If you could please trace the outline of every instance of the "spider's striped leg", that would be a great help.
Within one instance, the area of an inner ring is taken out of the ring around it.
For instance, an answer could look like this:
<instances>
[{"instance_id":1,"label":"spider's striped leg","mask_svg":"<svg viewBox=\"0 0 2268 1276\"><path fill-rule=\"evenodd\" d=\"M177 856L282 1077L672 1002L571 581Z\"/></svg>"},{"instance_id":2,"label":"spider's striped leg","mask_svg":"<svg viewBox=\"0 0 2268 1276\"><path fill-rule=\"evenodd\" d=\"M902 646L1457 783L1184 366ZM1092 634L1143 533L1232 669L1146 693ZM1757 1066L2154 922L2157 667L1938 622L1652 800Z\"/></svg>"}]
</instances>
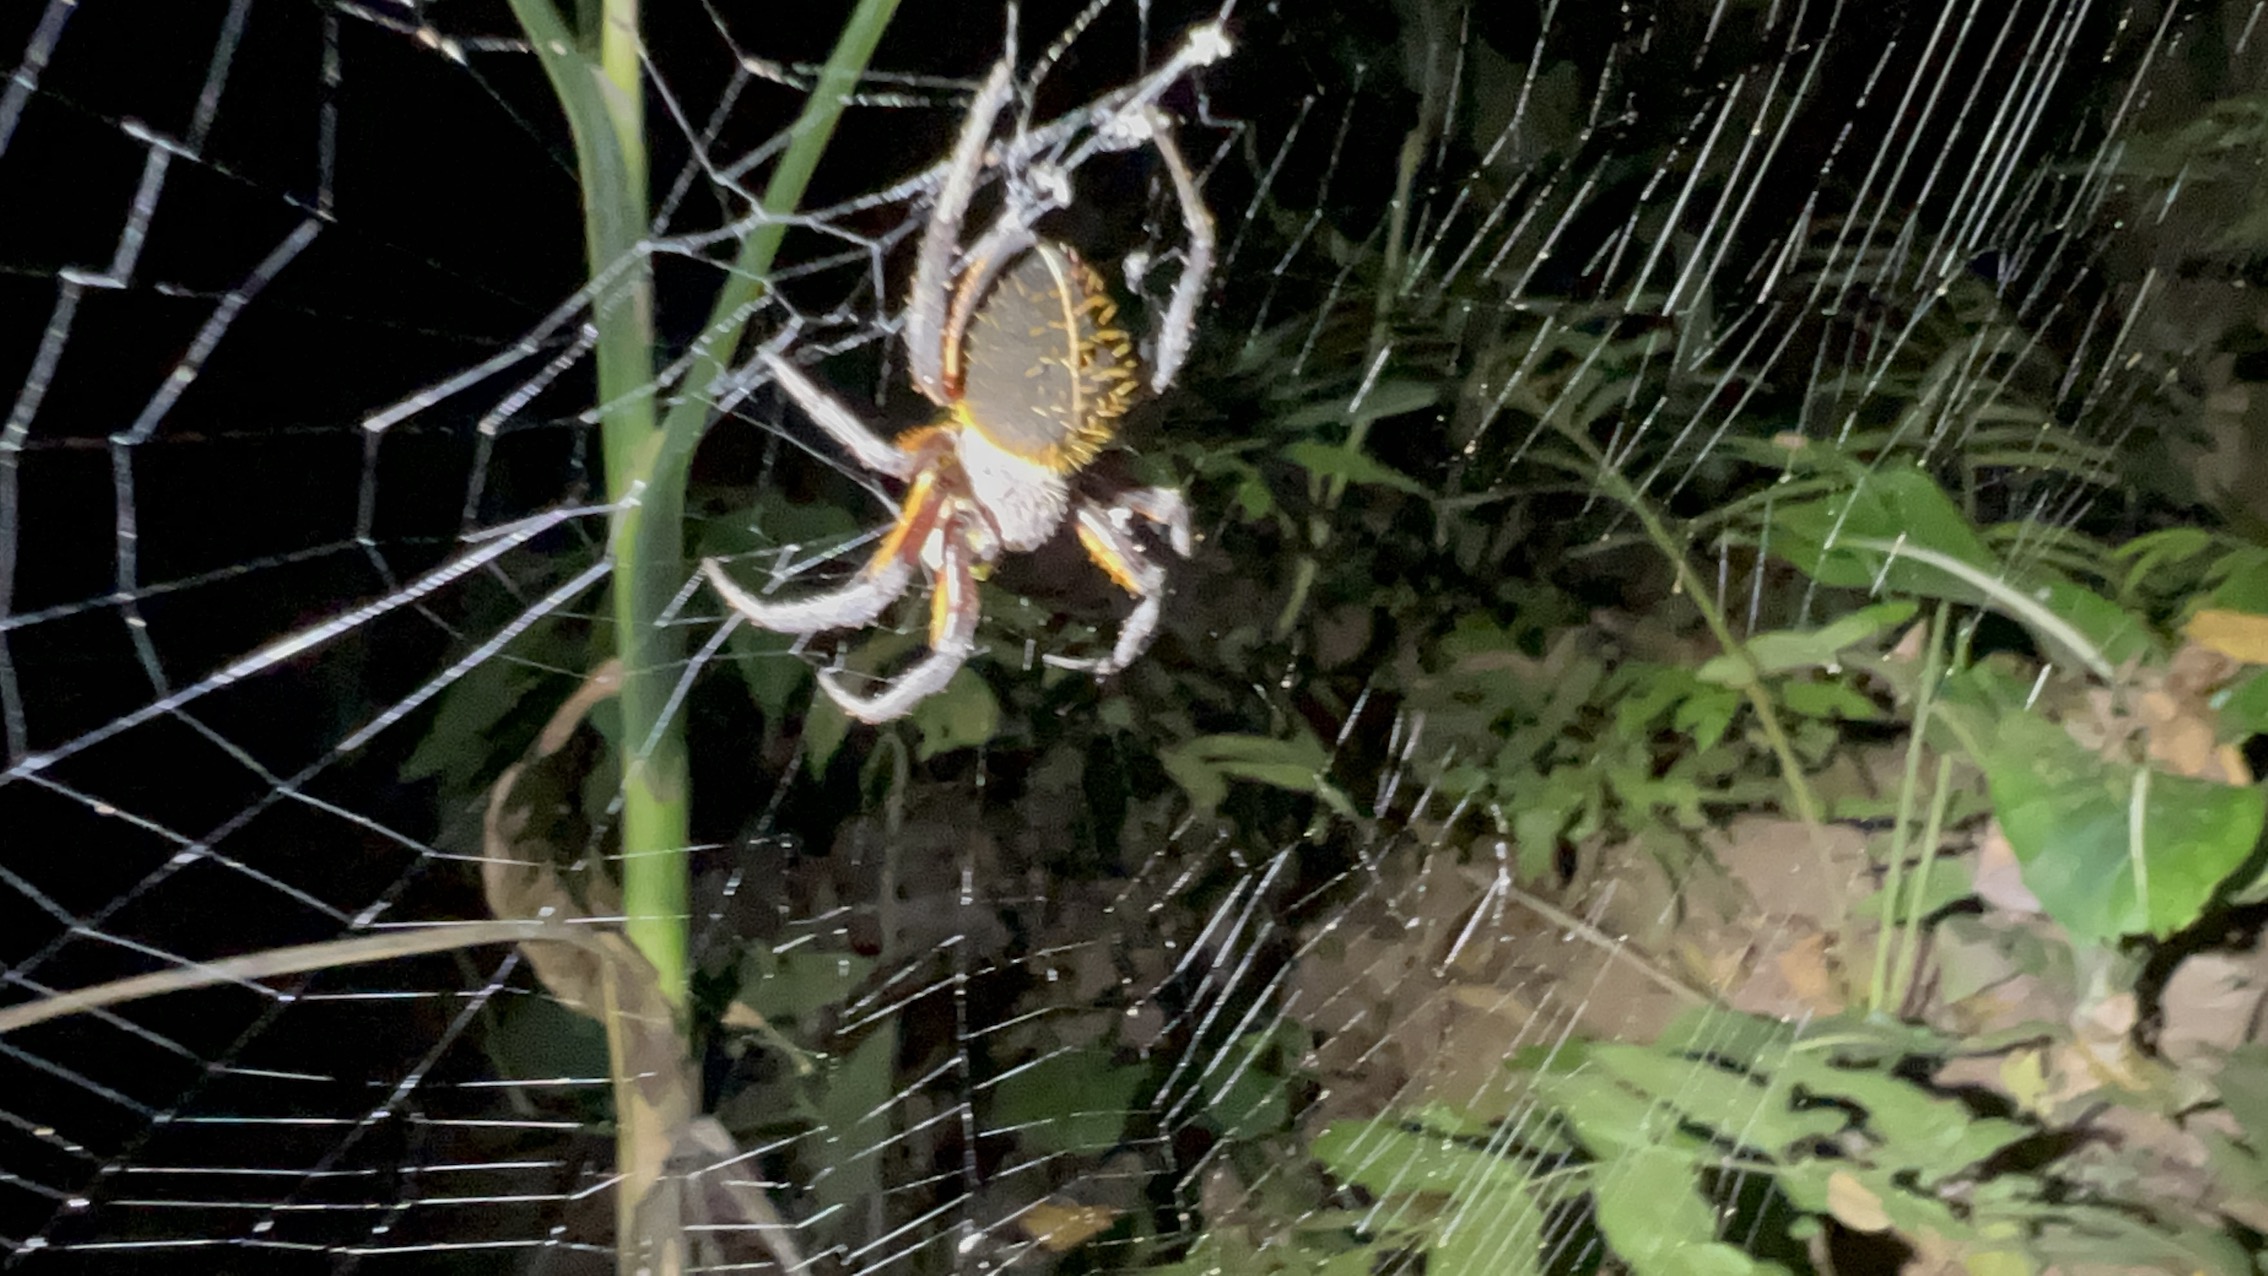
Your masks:
<instances>
[{"instance_id":1,"label":"spider's striped leg","mask_svg":"<svg viewBox=\"0 0 2268 1276\"><path fill-rule=\"evenodd\" d=\"M919 458L877 433L855 413L796 366L772 350L765 350L759 356L778 387L865 469L899 479L909 478L919 466Z\"/></svg>"},{"instance_id":2,"label":"spider's striped leg","mask_svg":"<svg viewBox=\"0 0 2268 1276\"><path fill-rule=\"evenodd\" d=\"M716 558L703 559L702 569L725 602L754 625L775 632L801 634L868 625L909 586L922 549L947 505L934 472L924 472L916 478L907 494L898 519L864 569L850 582L839 589L789 602L773 602L753 595L731 581Z\"/></svg>"},{"instance_id":3,"label":"spider's striped leg","mask_svg":"<svg viewBox=\"0 0 2268 1276\"><path fill-rule=\"evenodd\" d=\"M906 311L905 330L913 379L923 394L938 405L950 405L955 393L948 385L945 363L949 347L944 337L961 227L981 171L994 124L1009 95L1011 67L1005 60L996 66L976 95L948 165L944 181L921 240L912 294Z\"/></svg>"},{"instance_id":4,"label":"spider's striped leg","mask_svg":"<svg viewBox=\"0 0 2268 1276\"><path fill-rule=\"evenodd\" d=\"M1138 600L1123 626L1112 652L1106 657L1083 659L1047 655L1046 662L1057 667L1108 675L1129 666L1148 646L1161 614L1167 572L1149 558L1126 524L1137 514L1166 528L1177 552L1186 555L1191 547L1186 507L1178 490L1150 487L1129 492L1108 506L1084 499L1073 516L1078 540L1093 561L1115 582Z\"/></svg>"},{"instance_id":5,"label":"spider's striped leg","mask_svg":"<svg viewBox=\"0 0 2268 1276\"><path fill-rule=\"evenodd\" d=\"M845 690L832 669L819 674L821 687L850 716L865 723L879 723L901 718L925 698L943 689L974 651L980 604L975 570L979 555L958 527L948 527L941 549L941 559L934 579L929 634L930 653L871 696L862 697Z\"/></svg>"}]
</instances>

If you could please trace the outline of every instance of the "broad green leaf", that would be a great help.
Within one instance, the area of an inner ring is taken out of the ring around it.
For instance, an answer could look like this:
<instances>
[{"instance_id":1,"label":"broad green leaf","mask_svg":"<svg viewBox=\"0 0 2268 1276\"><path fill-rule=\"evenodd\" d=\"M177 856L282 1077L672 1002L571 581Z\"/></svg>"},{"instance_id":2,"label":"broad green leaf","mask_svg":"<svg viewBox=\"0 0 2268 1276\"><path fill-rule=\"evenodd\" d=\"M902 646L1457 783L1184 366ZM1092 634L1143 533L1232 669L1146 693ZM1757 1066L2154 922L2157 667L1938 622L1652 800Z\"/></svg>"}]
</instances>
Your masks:
<instances>
[{"instance_id":1,"label":"broad green leaf","mask_svg":"<svg viewBox=\"0 0 2268 1276\"><path fill-rule=\"evenodd\" d=\"M1015 1139L1037 1151L1055 1153L1099 1153L1118 1143L1149 1075L1147 1068L1118 1063L1108 1051L1084 1047L1045 1056L1005 1074L993 1089L992 1118L997 1125L1013 1131Z\"/></svg>"},{"instance_id":2,"label":"broad green leaf","mask_svg":"<svg viewBox=\"0 0 2268 1276\"><path fill-rule=\"evenodd\" d=\"M1462 1190L1437 1231L1427 1256L1427 1272L1488 1274L1492 1276L1530 1276L1541 1271L1544 1212L1526 1192L1501 1188L1487 1191Z\"/></svg>"},{"instance_id":3,"label":"broad green leaf","mask_svg":"<svg viewBox=\"0 0 2268 1276\"><path fill-rule=\"evenodd\" d=\"M2268 547L2248 547L2224 555L2214 563L2209 573L2214 586L2203 601L2203 605L2241 612L2268 613Z\"/></svg>"},{"instance_id":4,"label":"broad green leaf","mask_svg":"<svg viewBox=\"0 0 2268 1276\"><path fill-rule=\"evenodd\" d=\"M1384 1119L1334 1122L1312 1140L1308 1151L1333 1177L1379 1195L1402 1193L1485 1194L1507 1200L1525 1199L1530 1172L1520 1161L1489 1152L1471 1143L1429 1128L1405 1126Z\"/></svg>"},{"instance_id":5,"label":"broad green leaf","mask_svg":"<svg viewBox=\"0 0 2268 1276\"><path fill-rule=\"evenodd\" d=\"M1845 544L1856 538L1931 549L1986 573L1998 575L1998 564L1968 521L1932 478L1918 468L1894 466L1872 471L1857 470L1854 488L1816 500L1780 505L1774 513L1772 549L1824 584L1870 590L1879 587L1898 593L1976 603L1983 599L1969 583L1910 557L1895 557Z\"/></svg>"},{"instance_id":6,"label":"broad green leaf","mask_svg":"<svg viewBox=\"0 0 2268 1276\"><path fill-rule=\"evenodd\" d=\"M1672 719L1673 729L1689 737L1697 750L1703 751L1713 748L1721 741L1743 703L1742 694L1731 688L1698 687L1678 707Z\"/></svg>"},{"instance_id":7,"label":"broad green leaf","mask_svg":"<svg viewBox=\"0 0 2268 1276\"><path fill-rule=\"evenodd\" d=\"M826 768L847 738L852 723L830 697L815 691L803 720L803 742L806 765L813 778L823 777Z\"/></svg>"},{"instance_id":8,"label":"broad green leaf","mask_svg":"<svg viewBox=\"0 0 2268 1276\"><path fill-rule=\"evenodd\" d=\"M1848 683L1834 678L1824 678L1814 681L1793 681L1776 690L1778 698L1793 713L1809 718L1857 722L1880 721L1886 716L1875 702Z\"/></svg>"},{"instance_id":9,"label":"broad green leaf","mask_svg":"<svg viewBox=\"0 0 2268 1276\"><path fill-rule=\"evenodd\" d=\"M2222 739L2240 739L2258 734L2268 734L2268 670L2256 670L2226 692L2217 706Z\"/></svg>"},{"instance_id":10,"label":"broad green leaf","mask_svg":"<svg viewBox=\"0 0 2268 1276\"><path fill-rule=\"evenodd\" d=\"M919 703L909 717L918 734L917 759L926 760L953 750L983 745L997 735L1000 713L998 700L988 683L972 669L965 667L957 671L944 689Z\"/></svg>"},{"instance_id":11,"label":"broad green leaf","mask_svg":"<svg viewBox=\"0 0 2268 1276\"><path fill-rule=\"evenodd\" d=\"M1572 1125L1577 1139L1595 1156L1606 1161L1633 1151L1664 1145L1674 1150L1680 1159L1697 1164L1717 1159L1718 1154L1706 1141L1680 1128L1679 1114L1645 1096L1636 1093L1597 1071L1541 1075L1533 1081L1538 1094Z\"/></svg>"},{"instance_id":12,"label":"broad green leaf","mask_svg":"<svg viewBox=\"0 0 2268 1276\"><path fill-rule=\"evenodd\" d=\"M1775 1265L1759 1263L1716 1238L1716 1213L1698 1193L1694 1170L1685 1157L1660 1146L1634 1149L1599 1169L1593 1200L1599 1227L1614 1252L1636 1276L1735 1276L1784 1270Z\"/></svg>"},{"instance_id":13,"label":"broad green leaf","mask_svg":"<svg viewBox=\"0 0 2268 1276\"><path fill-rule=\"evenodd\" d=\"M808 1028L819 1011L839 1005L872 973L874 959L853 953L797 949L779 953L767 946L751 946L739 965L740 985L737 998L775 1024L785 1022Z\"/></svg>"},{"instance_id":14,"label":"broad green leaf","mask_svg":"<svg viewBox=\"0 0 2268 1276\"><path fill-rule=\"evenodd\" d=\"M2034 1133L2030 1127L2010 1121L1977 1117L1959 1102L1933 1095L1902 1078L1869 1068L1835 1066L1814 1052L1792 1050L1778 1070L1781 1078L1818 1097L1838 1098L1854 1104L1866 1112L1865 1128L1878 1143L1870 1160L1882 1170L1917 1173L1925 1186L1951 1176Z\"/></svg>"},{"instance_id":15,"label":"broad green leaf","mask_svg":"<svg viewBox=\"0 0 2268 1276\"><path fill-rule=\"evenodd\" d=\"M1829 1109L1791 1111L1788 1090L1765 1085L1756 1078L1655 1048L1604 1042L1593 1048L1592 1060L1606 1072L1653 1099L1679 1110L1687 1123L1714 1131L1720 1140L1775 1153L1838 1133L1849 1123L1842 1112Z\"/></svg>"},{"instance_id":16,"label":"broad green leaf","mask_svg":"<svg viewBox=\"0 0 2268 1276\"><path fill-rule=\"evenodd\" d=\"M2001 721L1996 744L1983 759L1996 811L2023 871L2024 882L2052 916L2083 942L2105 942L2128 934L2170 935L2194 921L2221 882L2249 857L2258 841L2268 806L2259 788L2237 788L2102 759L2074 742L2062 729L2033 714L2017 711Z\"/></svg>"},{"instance_id":17,"label":"broad green leaf","mask_svg":"<svg viewBox=\"0 0 2268 1276\"><path fill-rule=\"evenodd\" d=\"M2160 645L2145 620L2098 594L2064 580L2052 580L2037 592L2042 608L2070 624L2113 667L2159 651Z\"/></svg>"}]
</instances>

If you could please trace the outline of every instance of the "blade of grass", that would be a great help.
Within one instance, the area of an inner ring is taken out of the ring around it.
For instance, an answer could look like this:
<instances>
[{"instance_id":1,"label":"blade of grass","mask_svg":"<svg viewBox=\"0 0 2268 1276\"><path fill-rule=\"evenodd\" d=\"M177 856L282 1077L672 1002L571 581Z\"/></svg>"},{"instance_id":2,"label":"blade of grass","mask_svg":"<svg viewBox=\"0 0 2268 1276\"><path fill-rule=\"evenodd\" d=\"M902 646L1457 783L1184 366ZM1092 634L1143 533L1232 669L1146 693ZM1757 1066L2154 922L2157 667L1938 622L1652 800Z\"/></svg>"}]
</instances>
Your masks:
<instances>
[{"instance_id":1,"label":"blade of grass","mask_svg":"<svg viewBox=\"0 0 2268 1276\"><path fill-rule=\"evenodd\" d=\"M730 365L785 229L898 0L864 0L855 8L799 119L717 299L678 400L664 419L658 419L652 267L645 240L650 216L638 0L605 0L595 11L584 1L582 39L569 30L552 0L509 0L568 118L578 158L593 301L601 428L608 494L616 509L610 534L617 655L621 663L621 854L625 931L655 972L660 997L679 1017L676 1076L640 1078L657 1061L610 1016L608 1033L617 1119L617 1267L623 1272L683 1263L683 1237L643 1234L637 1208L663 1172L671 1146L693 1116L698 1093L682 1014L688 994L690 783L682 720L671 711L685 654L681 629L661 623L686 579L683 549L685 487L692 454L712 418L711 387Z\"/></svg>"}]
</instances>

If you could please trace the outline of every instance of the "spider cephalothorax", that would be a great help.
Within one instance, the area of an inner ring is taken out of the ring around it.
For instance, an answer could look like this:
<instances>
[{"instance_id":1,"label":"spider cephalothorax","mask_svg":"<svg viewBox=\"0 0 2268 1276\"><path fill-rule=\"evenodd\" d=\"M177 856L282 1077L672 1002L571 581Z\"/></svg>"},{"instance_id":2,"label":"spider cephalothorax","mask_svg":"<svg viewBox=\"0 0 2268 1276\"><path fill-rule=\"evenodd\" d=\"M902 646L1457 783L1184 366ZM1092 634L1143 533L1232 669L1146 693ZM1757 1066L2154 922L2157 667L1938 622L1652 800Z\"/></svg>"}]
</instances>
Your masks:
<instances>
[{"instance_id":1,"label":"spider cephalothorax","mask_svg":"<svg viewBox=\"0 0 2268 1276\"><path fill-rule=\"evenodd\" d=\"M887 441L788 360L769 350L760 357L778 385L862 467L907 483L896 521L858 576L837 590L786 603L757 598L733 583L713 559L703 567L725 601L755 625L800 634L869 624L910 587L918 570L931 577L930 653L871 697L849 693L831 671L820 674L824 690L852 716L871 723L897 718L940 688L974 651L979 609L977 583L1005 553L1036 549L1068 523L1092 560L1138 601L1109 654L1081 661L1048 656L1049 663L1106 675L1127 665L1147 646L1162 605L1165 575L1134 533L1138 519L1163 530L1177 554L1192 550L1187 509L1178 489L1138 488L1104 500L1076 489L1073 480L1114 438L1120 419L1144 388L1135 351L1104 280L1071 249L1036 235L1034 203L1012 197L994 225L964 250L959 234L1011 83L1003 62L981 87L951 157L936 205L924 233L904 324L914 385L946 413L942 421ZM1147 391L1169 387L1186 353L1213 254L1213 225L1163 117L1144 99L1106 120L1121 142L1147 141L1157 150L1172 181L1188 237L1181 274L1159 327ZM1218 28L1202 28L1175 59L1178 67L1210 62L1228 50Z\"/></svg>"}]
</instances>

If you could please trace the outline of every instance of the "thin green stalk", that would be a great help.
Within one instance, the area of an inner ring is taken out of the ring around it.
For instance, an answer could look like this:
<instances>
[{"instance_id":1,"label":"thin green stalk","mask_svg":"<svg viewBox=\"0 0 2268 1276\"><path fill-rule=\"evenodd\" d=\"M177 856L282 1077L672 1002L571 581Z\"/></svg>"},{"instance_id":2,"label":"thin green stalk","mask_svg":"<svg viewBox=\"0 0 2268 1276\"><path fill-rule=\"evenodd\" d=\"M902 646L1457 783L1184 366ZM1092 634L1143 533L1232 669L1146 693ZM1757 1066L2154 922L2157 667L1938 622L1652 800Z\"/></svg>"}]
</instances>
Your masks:
<instances>
[{"instance_id":1,"label":"thin green stalk","mask_svg":"<svg viewBox=\"0 0 2268 1276\"><path fill-rule=\"evenodd\" d=\"M1919 910L1941 846L1945 819L1950 803L1953 759L1950 754L1940 754L1930 809L1924 829L1922 855L1914 890L1914 903L1908 910L1912 915L1902 934L1897 977L1887 1004L1893 1012L1904 1005L1918 974L1921 956L1920 936L1923 919Z\"/></svg>"},{"instance_id":2,"label":"thin green stalk","mask_svg":"<svg viewBox=\"0 0 2268 1276\"><path fill-rule=\"evenodd\" d=\"M1764 675L1746 644L1734 634L1711 587L1687 557L1683 543L1674 536L1653 507L1583 431L1563 422L1557 424L1559 434L1582 452L1606 493L1638 519L1648 538L1672 565L1681 591L1691 598L1703 621L1724 652L1742 664L1746 673L1741 688L1773 753L1797 816L1804 824L1824 881L1834 881L1833 865L1825 844L1823 809L1809 782L1765 684ZM1833 929L1839 934L1847 933L1847 904L1841 891L1831 891L1836 910Z\"/></svg>"},{"instance_id":3,"label":"thin green stalk","mask_svg":"<svg viewBox=\"0 0 2268 1276\"><path fill-rule=\"evenodd\" d=\"M593 299L602 442L609 499L617 505L609 538L614 562L613 612L623 676L619 703L623 719L622 854L626 932L655 969L669 1002L682 1006L687 985L685 849L690 839L687 759L681 725L666 717L674 678L685 657L679 632L657 623L682 580L682 477L657 473L652 272L642 246L648 225L647 163L643 142L642 78L636 55L637 0L606 0L599 18L598 61L565 25L551 0L512 0L514 11L537 51L565 112L574 138L583 199L588 267L598 287Z\"/></svg>"},{"instance_id":4,"label":"thin green stalk","mask_svg":"<svg viewBox=\"0 0 2268 1276\"><path fill-rule=\"evenodd\" d=\"M1881 1013L1889 1006L1891 927L1919 931L1920 918L1902 918L1898 910L1903 894L1905 860L1911 848L1915 808L1919 796L1921 759L1924 751L1925 726L1934 710L1937 685L1943 676L1949 607L1941 600L1925 635L1926 648L1908 743L1893 834L1881 897L1884 903L1867 1003L1870 1012ZM1926 885L1926 876L1916 887L1916 900Z\"/></svg>"},{"instance_id":5,"label":"thin green stalk","mask_svg":"<svg viewBox=\"0 0 2268 1276\"><path fill-rule=\"evenodd\" d=\"M509 0L568 118L576 149L591 279L602 442L608 494L615 511L609 539L622 723L622 878L626 936L653 969L658 996L678 1021L675 1065L657 1057L653 1037L633 1035L618 1013L607 1016L617 1124L617 1270L682 1271L685 1243L679 1219L648 1217L640 1210L661 1178L673 1142L697 1113L698 1095L682 1013L688 997L690 782L683 723L670 709L686 655L680 629L661 623L686 578L683 522L689 461L712 416L712 388L734 357L749 312L765 284L789 214L798 205L840 115L896 5L896 0L861 0L803 111L720 294L678 402L658 420L652 267L646 244L650 206L638 0L579 0L580 33L569 30L553 0Z\"/></svg>"},{"instance_id":6,"label":"thin green stalk","mask_svg":"<svg viewBox=\"0 0 2268 1276\"><path fill-rule=\"evenodd\" d=\"M685 649L677 629L658 623L685 580L683 535L685 485L692 453L711 418L712 388L732 359L786 229L785 217L797 207L845 105L898 1L863 0L853 13L799 119L715 304L680 397L657 425L651 268L643 249L649 205L636 0L604 0L594 64L566 28L551 0L510 0L567 113L577 147L591 274L608 281L594 299L602 435L609 495L618 507L609 543L616 561L614 611L624 675L621 698L624 750L622 845L626 930L659 974L671 1003L683 1005L686 986L687 868L690 796L682 724L667 715Z\"/></svg>"}]
</instances>

